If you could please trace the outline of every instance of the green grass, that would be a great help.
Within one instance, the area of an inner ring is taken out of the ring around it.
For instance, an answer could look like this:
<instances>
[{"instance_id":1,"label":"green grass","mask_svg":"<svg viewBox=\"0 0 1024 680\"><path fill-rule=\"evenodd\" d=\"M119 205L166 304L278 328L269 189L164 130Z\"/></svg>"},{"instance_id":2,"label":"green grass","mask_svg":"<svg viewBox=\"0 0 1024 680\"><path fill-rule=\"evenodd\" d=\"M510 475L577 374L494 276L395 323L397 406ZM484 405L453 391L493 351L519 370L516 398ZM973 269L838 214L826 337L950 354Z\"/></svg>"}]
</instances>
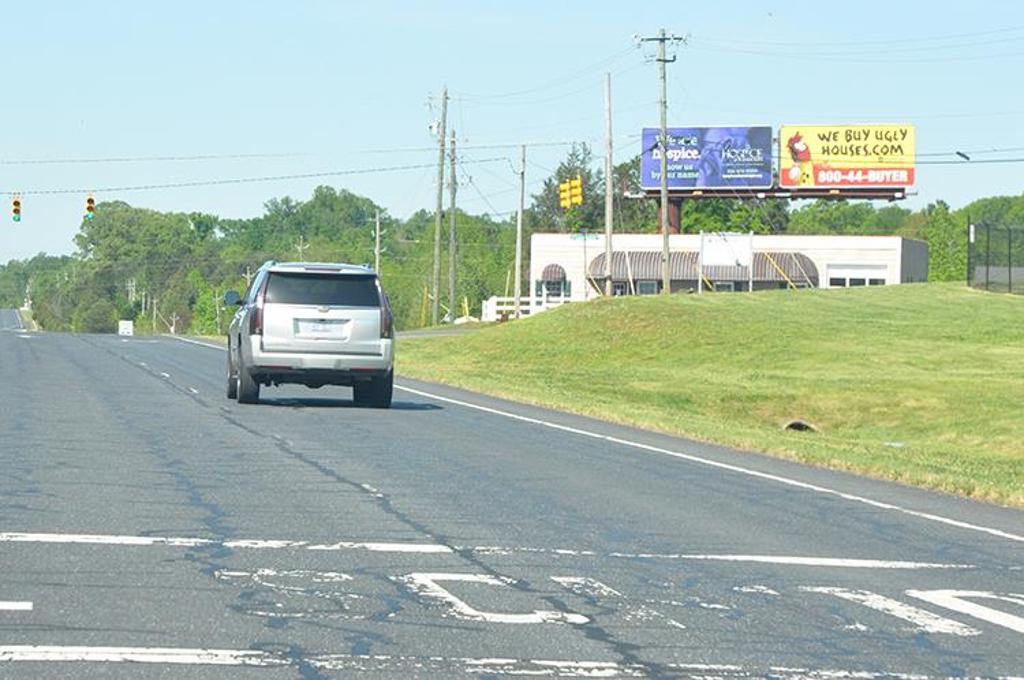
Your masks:
<instances>
[{"instance_id":1,"label":"green grass","mask_svg":"<svg viewBox=\"0 0 1024 680\"><path fill-rule=\"evenodd\" d=\"M921 284L880 288L609 299L570 305L521 321L483 329L467 336L401 340L397 371L406 376L445 383L529 403L543 405L621 423L764 452L827 467L838 468L1024 508L1024 298L981 293L953 284ZM814 423L819 433L785 432L781 425L793 417Z\"/></svg>"}]
</instances>

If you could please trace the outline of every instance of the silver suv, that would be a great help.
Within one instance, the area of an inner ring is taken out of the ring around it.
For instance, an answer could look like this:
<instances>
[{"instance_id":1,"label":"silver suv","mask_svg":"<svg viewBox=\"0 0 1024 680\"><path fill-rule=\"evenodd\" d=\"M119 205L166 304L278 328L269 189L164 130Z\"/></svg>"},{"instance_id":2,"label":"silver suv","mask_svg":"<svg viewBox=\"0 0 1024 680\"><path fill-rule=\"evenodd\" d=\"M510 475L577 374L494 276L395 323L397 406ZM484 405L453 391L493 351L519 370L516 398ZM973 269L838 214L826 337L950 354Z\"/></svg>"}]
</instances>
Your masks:
<instances>
[{"instance_id":1,"label":"silver suv","mask_svg":"<svg viewBox=\"0 0 1024 680\"><path fill-rule=\"evenodd\" d=\"M278 263L270 260L259 269L244 299L235 290L225 293L225 304L240 306L228 329L227 396L241 403L258 403L261 385L300 384L313 388L329 385L351 386L356 404L387 409L392 403L394 342L393 321L388 301L374 270L355 265L312 263Z\"/></svg>"}]
</instances>

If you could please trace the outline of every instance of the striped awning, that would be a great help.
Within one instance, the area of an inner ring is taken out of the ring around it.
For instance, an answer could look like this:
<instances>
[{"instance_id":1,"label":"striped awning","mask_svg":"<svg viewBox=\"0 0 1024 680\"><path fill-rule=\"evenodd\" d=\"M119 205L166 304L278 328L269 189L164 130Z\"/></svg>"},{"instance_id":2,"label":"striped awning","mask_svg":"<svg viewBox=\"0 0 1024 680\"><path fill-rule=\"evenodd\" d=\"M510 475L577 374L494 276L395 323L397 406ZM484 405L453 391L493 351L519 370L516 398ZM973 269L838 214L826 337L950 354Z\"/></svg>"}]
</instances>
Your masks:
<instances>
[{"instance_id":1,"label":"striped awning","mask_svg":"<svg viewBox=\"0 0 1024 680\"><path fill-rule=\"evenodd\" d=\"M808 283L817 287L819 278L817 268L807 256L801 253L785 252L756 252L753 256L753 278L755 282L784 282L787 278L796 283ZM661 251L618 251L613 253L611 270L613 280L660 280L662 276ZM697 251L676 251L670 253L670 276L672 280L697 281L698 255ZM749 276L747 266L704 266L704 276L713 281L747 281ZM604 278L605 256L602 252L594 258L589 267L590 276L595 279Z\"/></svg>"},{"instance_id":2,"label":"striped awning","mask_svg":"<svg viewBox=\"0 0 1024 680\"><path fill-rule=\"evenodd\" d=\"M541 280L547 282L562 282L566 280L566 273L563 267L557 264L548 264L542 271Z\"/></svg>"}]
</instances>

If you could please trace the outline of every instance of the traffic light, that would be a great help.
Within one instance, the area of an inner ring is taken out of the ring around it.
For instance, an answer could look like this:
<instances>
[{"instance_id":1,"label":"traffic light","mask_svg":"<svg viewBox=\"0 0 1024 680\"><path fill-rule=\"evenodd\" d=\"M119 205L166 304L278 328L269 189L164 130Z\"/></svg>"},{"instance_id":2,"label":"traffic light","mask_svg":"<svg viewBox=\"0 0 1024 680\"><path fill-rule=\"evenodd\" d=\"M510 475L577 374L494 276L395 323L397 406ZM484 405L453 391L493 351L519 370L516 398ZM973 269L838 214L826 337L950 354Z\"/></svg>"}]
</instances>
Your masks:
<instances>
[{"instance_id":1,"label":"traffic light","mask_svg":"<svg viewBox=\"0 0 1024 680\"><path fill-rule=\"evenodd\" d=\"M84 216L86 220L93 220L95 216L95 201L92 196L88 196L86 202L86 212Z\"/></svg>"},{"instance_id":2,"label":"traffic light","mask_svg":"<svg viewBox=\"0 0 1024 680\"><path fill-rule=\"evenodd\" d=\"M576 177L570 180L570 201L572 205L581 205L583 201L582 181L581 176L577 175Z\"/></svg>"},{"instance_id":3,"label":"traffic light","mask_svg":"<svg viewBox=\"0 0 1024 680\"><path fill-rule=\"evenodd\" d=\"M567 210L572 206L571 199L570 182L567 181L559 184L559 206Z\"/></svg>"},{"instance_id":4,"label":"traffic light","mask_svg":"<svg viewBox=\"0 0 1024 680\"><path fill-rule=\"evenodd\" d=\"M15 222L21 222L21 203L20 196L15 196L12 201L12 220Z\"/></svg>"}]
</instances>

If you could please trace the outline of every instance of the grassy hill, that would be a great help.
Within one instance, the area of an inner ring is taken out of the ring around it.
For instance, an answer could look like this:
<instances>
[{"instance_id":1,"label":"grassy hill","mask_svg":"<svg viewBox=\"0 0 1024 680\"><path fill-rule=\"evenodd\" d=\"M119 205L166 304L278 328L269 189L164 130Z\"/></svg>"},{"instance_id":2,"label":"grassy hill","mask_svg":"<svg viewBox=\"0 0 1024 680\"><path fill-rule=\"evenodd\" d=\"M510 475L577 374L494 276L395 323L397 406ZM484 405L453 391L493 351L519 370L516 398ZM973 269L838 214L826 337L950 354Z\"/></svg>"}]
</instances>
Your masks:
<instances>
[{"instance_id":1,"label":"grassy hill","mask_svg":"<svg viewBox=\"0 0 1024 680\"><path fill-rule=\"evenodd\" d=\"M488 328L465 336L401 340L397 368L402 375L451 384L511 399L881 477L1012 505L1024 506L1024 298L976 292L957 284L923 284L877 288L606 299L571 305L517 322ZM816 425L818 433L783 432L781 425L794 417Z\"/></svg>"}]
</instances>

